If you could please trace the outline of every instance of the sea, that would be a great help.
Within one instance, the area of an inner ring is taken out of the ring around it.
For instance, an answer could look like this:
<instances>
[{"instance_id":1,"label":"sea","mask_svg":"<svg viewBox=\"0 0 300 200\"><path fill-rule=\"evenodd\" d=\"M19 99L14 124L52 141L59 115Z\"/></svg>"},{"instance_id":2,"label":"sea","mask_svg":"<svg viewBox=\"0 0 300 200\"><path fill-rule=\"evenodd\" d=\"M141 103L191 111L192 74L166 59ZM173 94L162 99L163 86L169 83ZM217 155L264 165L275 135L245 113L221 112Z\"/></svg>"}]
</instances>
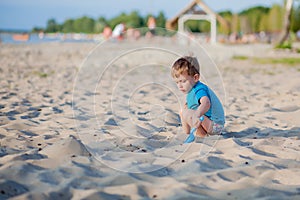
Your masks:
<instances>
[{"instance_id":1,"label":"sea","mask_svg":"<svg viewBox=\"0 0 300 200\"><path fill-rule=\"evenodd\" d=\"M46 34L30 33L29 35L29 39L24 41L16 40L14 39L14 35L20 35L20 33L6 33L2 32L1 34L0 32L0 43L7 44L34 44L38 43L57 42L67 43L70 42L94 42L96 43L103 40L103 37L99 34L83 34L79 33L73 34L68 34L58 33Z\"/></svg>"}]
</instances>

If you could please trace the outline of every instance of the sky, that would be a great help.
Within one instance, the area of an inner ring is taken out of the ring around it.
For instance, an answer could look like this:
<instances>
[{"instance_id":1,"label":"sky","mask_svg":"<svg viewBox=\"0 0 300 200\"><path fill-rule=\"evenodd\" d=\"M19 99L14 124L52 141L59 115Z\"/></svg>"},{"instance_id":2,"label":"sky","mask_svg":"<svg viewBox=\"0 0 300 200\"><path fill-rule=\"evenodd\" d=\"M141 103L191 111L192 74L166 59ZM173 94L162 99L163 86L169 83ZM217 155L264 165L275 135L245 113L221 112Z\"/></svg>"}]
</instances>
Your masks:
<instances>
[{"instance_id":1,"label":"sky","mask_svg":"<svg viewBox=\"0 0 300 200\"><path fill-rule=\"evenodd\" d=\"M162 10L167 18L171 18L178 13L189 4L193 0L0 0L0 29L30 30L34 27L46 27L47 21L53 17L57 23L62 23L67 19L73 19L84 16L88 16L96 19L102 16L108 19L118 16L122 12L129 13L132 11L138 11L143 16L150 14L156 15ZM269 7L276 3L278 4L282 4L284 0L203 0L212 10L219 12L219 11L230 10L236 13L241 11L247 8L260 5Z\"/></svg>"}]
</instances>

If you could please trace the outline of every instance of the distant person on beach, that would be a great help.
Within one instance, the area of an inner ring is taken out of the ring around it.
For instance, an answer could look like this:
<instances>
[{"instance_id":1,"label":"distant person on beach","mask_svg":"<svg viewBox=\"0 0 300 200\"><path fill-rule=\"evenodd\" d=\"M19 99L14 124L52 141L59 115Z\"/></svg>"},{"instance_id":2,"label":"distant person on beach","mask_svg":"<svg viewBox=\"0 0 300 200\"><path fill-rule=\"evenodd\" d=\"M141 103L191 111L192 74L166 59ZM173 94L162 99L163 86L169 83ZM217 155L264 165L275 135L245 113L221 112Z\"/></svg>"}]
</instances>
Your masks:
<instances>
[{"instance_id":1,"label":"distant person on beach","mask_svg":"<svg viewBox=\"0 0 300 200\"><path fill-rule=\"evenodd\" d=\"M203 137L207 135L212 135L221 134L224 127L225 121L224 112L223 107L220 101L216 95L208 86L203 83L199 81L200 76L199 69L200 69L198 61L196 57L185 56L187 57L182 57L175 61L173 65L171 70L171 74L173 78L177 85L178 89L186 95L186 102L184 108L180 112L180 116L182 124L183 131L188 134L190 134L191 129L195 128L195 132L197 136Z\"/></svg>"},{"instance_id":2,"label":"distant person on beach","mask_svg":"<svg viewBox=\"0 0 300 200\"><path fill-rule=\"evenodd\" d=\"M113 28L112 37L113 39L122 40L124 36L125 30L125 24L123 23L119 23L121 24L116 25L114 29Z\"/></svg>"},{"instance_id":3,"label":"distant person on beach","mask_svg":"<svg viewBox=\"0 0 300 200\"><path fill-rule=\"evenodd\" d=\"M151 16L148 18L147 25L150 33L149 34L150 37L155 35L156 21L154 17L152 16Z\"/></svg>"},{"instance_id":4,"label":"distant person on beach","mask_svg":"<svg viewBox=\"0 0 300 200\"><path fill-rule=\"evenodd\" d=\"M109 39L112 35L112 29L107 25L106 25L103 30L103 34L102 32L104 38L107 39Z\"/></svg>"}]
</instances>

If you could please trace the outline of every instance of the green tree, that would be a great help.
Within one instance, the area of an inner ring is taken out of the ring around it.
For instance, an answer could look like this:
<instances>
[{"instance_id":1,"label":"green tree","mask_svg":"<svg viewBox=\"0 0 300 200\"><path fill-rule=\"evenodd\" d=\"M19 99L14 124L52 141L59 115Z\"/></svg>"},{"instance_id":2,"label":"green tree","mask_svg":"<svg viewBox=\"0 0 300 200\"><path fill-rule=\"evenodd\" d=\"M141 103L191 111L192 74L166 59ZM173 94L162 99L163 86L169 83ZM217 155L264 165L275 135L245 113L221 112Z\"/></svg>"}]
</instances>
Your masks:
<instances>
[{"instance_id":1,"label":"green tree","mask_svg":"<svg viewBox=\"0 0 300 200\"><path fill-rule=\"evenodd\" d=\"M73 31L77 33L81 33L79 32L86 33L92 33L94 32L95 20L86 16L83 16L83 17L75 19L73 23Z\"/></svg>"},{"instance_id":2,"label":"green tree","mask_svg":"<svg viewBox=\"0 0 300 200\"><path fill-rule=\"evenodd\" d=\"M108 26L108 24L107 20L103 17L99 17L98 20L95 21L94 30L95 33L99 33L103 32L104 29L107 24Z\"/></svg>"},{"instance_id":3,"label":"green tree","mask_svg":"<svg viewBox=\"0 0 300 200\"><path fill-rule=\"evenodd\" d=\"M243 33L251 33L252 31L251 24L249 18L246 16L244 15L239 17L240 21L240 25L241 29L240 31Z\"/></svg>"},{"instance_id":4,"label":"green tree","mask_svg":"<svg viewBox=\"0 0 300 200\"><path fill-rule=\"evenodd\" d=\"M63 33L67 33L74 32L75 31L73 26L74 22L74 20L72 19L69 19L65 20L65 21L62 25L62 31Z\"/></svg>"},{"instance_id":5,"label":"green tree","mask_svg":"<svg viewBox=\"0 0 300 200\"><path fill-rule=\"evenodd\" d=\"M238 14L233 14L231 22L231 32L239 33L241 30L240 18L239 18Z\"/></svg>"},{"instance_id":6,"label":"green tree","mask_svg":"<svg viewBox=\"0 0 300 200\"><path fill-rule=\"evenodd\" d=\"M262 14L259 24L259 29L258 30L259 32L264 31L268 31L268 14L264 14L263 16Z\"/></svg>"},{"instance_id":7,"label":"green tree","mask_svg":"<svg viewBox=\"0 0 300 200\"><path fill-rule=\"evenodd\" d=\"M87 33L92 33L94 32L95 20L92 18L85 16L81 18L80 21L81 26L80 31L80 32Z\"/></svg>"},{"instance_id":8,"label":"green tree","mask_svg":"<svg viewBox=\"0 0 300 200\"><path fill-rule=\"evenodd\" d=\"M269 12L269 8L261 6L256 6L258 7L253 7L243 11L239 14L243 19L243 29L242 31L246 33L255 33L260 31L260 23L264 15L268 13Z\"/></svg>"},{"instance_id":9,"label":"green tree","mask_svg":"<svg viewBox=\"0 0 300 200\"><path fill-rule=\"evenodd\" d=\"M117 24L121 23L125 23L123 22L127 21L127 17L126 13L121 13L120 15L113 18L109 20L108 21L108 25L112 28L114 28Z\"/></svg>"},{"instance_id":10,"label":"green tree","mask_svg":"<svg viewBox=\"0 0 300 200\"><path fill-rule=\"evenodd\" d=\"M292 15L292 23L291 28L293 32L298 32L296 31L300 30L300 5L296 8L294 8Z\"/></svg>"},{"instance_id":11,"label":"green tree","mask_svg":"<svg viewBox=\"0 0 300 200\"><path fill-rule=\"evenodd\" d=\"M33 33L45 32L44 31L44 29L40 27L35 27L30 31Z\"/></svg>"},{"instance_id":12,"label":"green tree","mask_svg":"<svg viewBox=\"0 0 300 200\"><path fill-rule=\"evenodd\" d=\"M130 13L127 17L126 25L129 27L136 28L141 27L143 24L143 19L139 14L137 11L134 11Z\"/></svg>"},{"instance_id":13,"label":"green tree","mask_svg":"<svg viewBox=\"0 0 300 200\"><path fill-rule=\"evenodd\" d=\"M56 20L52 18L53 19L49 19L47 22L46 32L52 33L59 32L60 30L60 26L61 25L57 24Z\"/></svg>"},{"instance_id":14,"label":"green tree","mask_svg":"<svg viewBox=\"0 0 300 200\"><path fill-rule=\"evenodd\" d=\"M273 32L280 32L283 26L283 11L282 7L278 4L274 4L271 8L268 17L268 31Z\"/></svg>"},{"instance_id":15,"label":"green tree","mask_svg":"<svg viewBox=\"0 0 300 200\"><path fill-rule=\"evenodd\" d=\"M222 11L224 12L219 12L219 15L224 19L229 22L232 22L233 15L231 11ZM218 24L218 31L223 34L226 34L227 35L231 33L232 31L230 26L225 26L219 23Z\"/></svg>"},{"instance_id":16,"label":"green tree","mask_svg":"<svg viewBox=\"0 0 300 200\"><path fill-rule=\"evenodd\" d=\"M157 27L161 27L164 28L166 23L166 18L163 12L161 10L156 18L156 25Z\"/></svg>"},{"instance_id":17,"label":"green tree","mask_svg":"<svg viewBox=\"0 0 300 200\"><path fill-rule=\"evenodd\" d=\"M200 32L202 32L209 33L211 28L210 24L211 23L205 20L201 20L203 21L199 21L199 26L198 27Z\"/></svg>"},{"instance_id":18,"label":"green tree","mask_svg":"<svg viewBox=\"0 0 300 200\"><path fill-rule=\"evenodd\" d=\"M73 31L77 33L80 33L81 31L81 20L78 18L74 20L73 25Z\"/></svg>"},{"instance_id":19,"label":"green tree","mask_svg":"<svg viewBox=\"0 0 300 200\"><path fill-rule=\"evenodd\" d=\"M185 22L185 25L186 29L187 29L192 32L200 32L199 25L200 24L198 20L189 20Z\"/></svg>"}]
</instances>

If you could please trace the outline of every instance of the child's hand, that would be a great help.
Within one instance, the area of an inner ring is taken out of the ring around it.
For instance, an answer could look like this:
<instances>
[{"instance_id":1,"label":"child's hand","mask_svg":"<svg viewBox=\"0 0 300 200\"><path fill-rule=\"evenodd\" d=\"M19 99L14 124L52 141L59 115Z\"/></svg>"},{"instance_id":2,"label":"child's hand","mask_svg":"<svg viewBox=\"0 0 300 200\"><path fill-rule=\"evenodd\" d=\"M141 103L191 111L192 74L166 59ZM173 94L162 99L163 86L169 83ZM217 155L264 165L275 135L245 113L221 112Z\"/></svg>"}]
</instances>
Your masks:
<instances>
[{"instance_id":1,"label":"child's hand","mask_svg":"<svg viewBox=\"0 0 300 200\"><path fill-rule=\"evenodd\" d=\"M201 126L201 122L197 114L195 113L192 118L193 127L197 128L197 129Z\"/></svg>"}]
</instances>

